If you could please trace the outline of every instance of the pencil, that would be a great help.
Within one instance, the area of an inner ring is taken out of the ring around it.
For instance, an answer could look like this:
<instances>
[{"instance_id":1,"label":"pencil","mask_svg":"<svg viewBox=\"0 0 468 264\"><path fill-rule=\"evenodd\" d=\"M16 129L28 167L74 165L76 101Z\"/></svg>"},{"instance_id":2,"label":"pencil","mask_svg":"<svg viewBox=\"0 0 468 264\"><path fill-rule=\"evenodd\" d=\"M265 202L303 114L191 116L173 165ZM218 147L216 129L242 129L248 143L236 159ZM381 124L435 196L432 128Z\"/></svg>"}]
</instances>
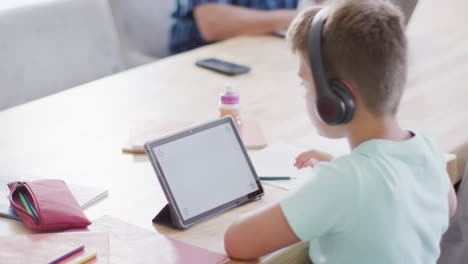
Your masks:
<instances>
[{"instance_id":1,"label":"pencil","mask_svg":"<svg viewBox=\"0 0 468 264\"><path fill-rule=\"evenodd\" d=\"M25 200L30 208L35 218L38 219L38 215L37 212L31 202L28 197L28 195L23 195Z\"/></svg>"},{"instance_id":2,"label":"pencil","mask_svg":"<svg viewBox=\"0 0 468 264\"><path fill-rule=\"evenodd\" d=\"M35 217L31 209L26 201L24 196L22 192L19 192L19 196L22 203L25 208L29 214L33 217Z\"/></svg>"},{"instance_id":3,"label":"pencil","mask_svg":"<svg viewBox=\"0 0 468 264\"><path fill-rule=\"evenodd\" d=\"M82 264L86 263L91 260L95 259L97 257L97 253L95 253L75 263L76 264Z\"/></svg>"},{"instance_id":4,"label":"pencil","mask_svg":"<svg viewBox=\"0 0 468 264\"><path fill-rule=\"evenodd\" d=\"M128 147L123 147L122 150L123 153L134 154L146 154L146 151L143 149L139 149Z\"/></svg>"},{"instance_id":5,"label":"pencil","mask_svg":"<svg viewBox=\"0 0 468 264\"><path fill-rule=\"evenodd\" d=\"M260 176L259 179L264 181L268 181L283 180L288 180L295 179L294 177L284 176Z\"/></svg>"},{"instance_id":6,"label":"pencil","mask_svg":"<svg viewBox=\"0 0 468 264\"><path fill-rule=\"evenodd\" d=\"M67 258L79 252L84 249L84 245L81 246L71 251L60 257L56 259L51 262L48 263L50 264L54 264L58 263Z\"/></svg>"},{"instance_id":7,"label":"pencil","mask_svg":"<svg viewBox=\"0 0 468 264\"><path fill-rule=\"evenodd\" d=\"M231 259L229 258L226 259L216 264L225 264L231 261Z\"/></svg>"}]
</instances>

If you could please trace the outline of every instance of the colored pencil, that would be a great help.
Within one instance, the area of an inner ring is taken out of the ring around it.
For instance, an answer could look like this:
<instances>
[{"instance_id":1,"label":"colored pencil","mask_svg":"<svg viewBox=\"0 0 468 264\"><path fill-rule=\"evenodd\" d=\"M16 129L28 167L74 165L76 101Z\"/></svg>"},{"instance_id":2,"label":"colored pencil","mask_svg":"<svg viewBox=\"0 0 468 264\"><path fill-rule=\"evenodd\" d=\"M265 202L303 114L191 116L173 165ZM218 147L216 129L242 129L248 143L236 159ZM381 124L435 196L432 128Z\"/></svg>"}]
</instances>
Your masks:
<instances>
[{"instance_id":1,"label":"colored pencil","mask_svg":"<svg viewBox=\"0 0 468 264\"><path fill-rule=\"evenodd\" d=\"M58 263L63 260L83 250L85 246L83 245L71 251L60 257L56 259L51 262L48 263L50 264L54 264Z\"/></svg>"},{"instance_id":2,"label":"colored pencil","mask_svg":"<svg viewBox=\"0 0 468 264\"><path fill-rule=\"evenodd\" d=\"M95 253L75 263L76 264L82 264L87 263L87 262L92 260L96 258L97 257L97 253Z\"/></svg>"}]
</instances>

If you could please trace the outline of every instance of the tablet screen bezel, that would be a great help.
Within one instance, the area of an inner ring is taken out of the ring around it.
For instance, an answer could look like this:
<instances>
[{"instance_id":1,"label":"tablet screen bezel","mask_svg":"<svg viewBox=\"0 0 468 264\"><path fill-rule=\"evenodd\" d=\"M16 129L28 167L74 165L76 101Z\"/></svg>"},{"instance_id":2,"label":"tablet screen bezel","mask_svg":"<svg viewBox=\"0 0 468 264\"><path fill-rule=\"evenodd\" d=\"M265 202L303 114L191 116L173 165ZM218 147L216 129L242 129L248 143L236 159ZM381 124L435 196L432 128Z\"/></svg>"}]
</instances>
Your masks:
<instances>
[{"instance_id":1,"label":"tablet screen bezel","mask_svg":"<svg viewBox=\"0 0 468 264\"><path fill-rule=\"evenodd\" d=\"M264 191L260 181L237 130L235 127L233 120L230 116L227 116L222 118L197 126L179 132L156 140L150 141L145 144L145 149L150 158L151 163L156 173L159 182L164 192L173 216L174 224L183 229L212 216L231 208L246 202L263 196ZM221 205L184 220L182 216L182 213L170 188L164 172L154 151L155 147L193 135L218 126L226 124L229 123L240 146L244 156L253 175L258 188L257 190L227 202Z\"/></svg>"}]
</instances>

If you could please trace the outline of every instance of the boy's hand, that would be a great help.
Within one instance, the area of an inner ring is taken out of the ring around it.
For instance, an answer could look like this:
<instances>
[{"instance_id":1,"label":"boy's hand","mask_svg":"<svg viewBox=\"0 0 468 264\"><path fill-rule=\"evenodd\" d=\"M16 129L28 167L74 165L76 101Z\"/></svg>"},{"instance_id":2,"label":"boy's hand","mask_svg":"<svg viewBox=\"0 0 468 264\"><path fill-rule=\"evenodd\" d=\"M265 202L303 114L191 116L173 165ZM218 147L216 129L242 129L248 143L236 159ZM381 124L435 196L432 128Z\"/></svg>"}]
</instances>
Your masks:
<instances>
[{"instance_id":1,"label":"boy's hand","mask_svg":"<svg viewBox=\"0 0 468 264\"><path fill-rule=\"evenodd\" d=\"M313 167L318 163L324 161L329 161L333 160L333 156L327 153L315 150L309 150L311 151L307 151L300 154L296 158L296 160L294 166L300 169L307 167Z\"/></svg>"}]
</instances>

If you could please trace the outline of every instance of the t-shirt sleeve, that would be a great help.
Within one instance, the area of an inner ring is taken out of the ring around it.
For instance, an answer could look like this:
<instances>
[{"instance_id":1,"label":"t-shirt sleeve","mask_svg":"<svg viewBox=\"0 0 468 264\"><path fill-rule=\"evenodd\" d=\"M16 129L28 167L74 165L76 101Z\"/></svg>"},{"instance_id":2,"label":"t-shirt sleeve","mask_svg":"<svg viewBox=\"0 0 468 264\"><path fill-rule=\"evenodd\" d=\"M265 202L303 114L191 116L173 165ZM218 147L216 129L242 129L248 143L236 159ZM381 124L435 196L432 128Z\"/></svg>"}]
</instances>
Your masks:
<instances>
[{"instance_id":1,"label":"t-shirt sleeve","mask_svg":"<svg viewBox=\"0 0 468 264\"><path fill-rule=\"evenodd\" d=\"M283 200L279 203L283 212L291 228L300 239L304 241L308 241L329 233L339 232L343 230L352 218L356 207L358 193L357 186L356 174L351 166L344 166L346 162L334 161L330 163L321 163L314 168L314 175L306 183L290 194Z\"/></svg>"},{"instance_id":2,"label":"t-shirt sleeve","mask_svg":"<svg viewBox=\"0 0 468 264\"><path fill-rule=\"evenodd\" d=\"M434 159L438 164L441 171L440 175L444 175L443 176L440 180L442 185L447 191L447 192L452 188L452 184L447 170L447 153L443 152L440 147L436 142L435 139L425 132L420 130L415 130L416 134L417 132L419 136L421 136L428 146L429 148L432 152Z\"/></svg>"}]
</instances>

